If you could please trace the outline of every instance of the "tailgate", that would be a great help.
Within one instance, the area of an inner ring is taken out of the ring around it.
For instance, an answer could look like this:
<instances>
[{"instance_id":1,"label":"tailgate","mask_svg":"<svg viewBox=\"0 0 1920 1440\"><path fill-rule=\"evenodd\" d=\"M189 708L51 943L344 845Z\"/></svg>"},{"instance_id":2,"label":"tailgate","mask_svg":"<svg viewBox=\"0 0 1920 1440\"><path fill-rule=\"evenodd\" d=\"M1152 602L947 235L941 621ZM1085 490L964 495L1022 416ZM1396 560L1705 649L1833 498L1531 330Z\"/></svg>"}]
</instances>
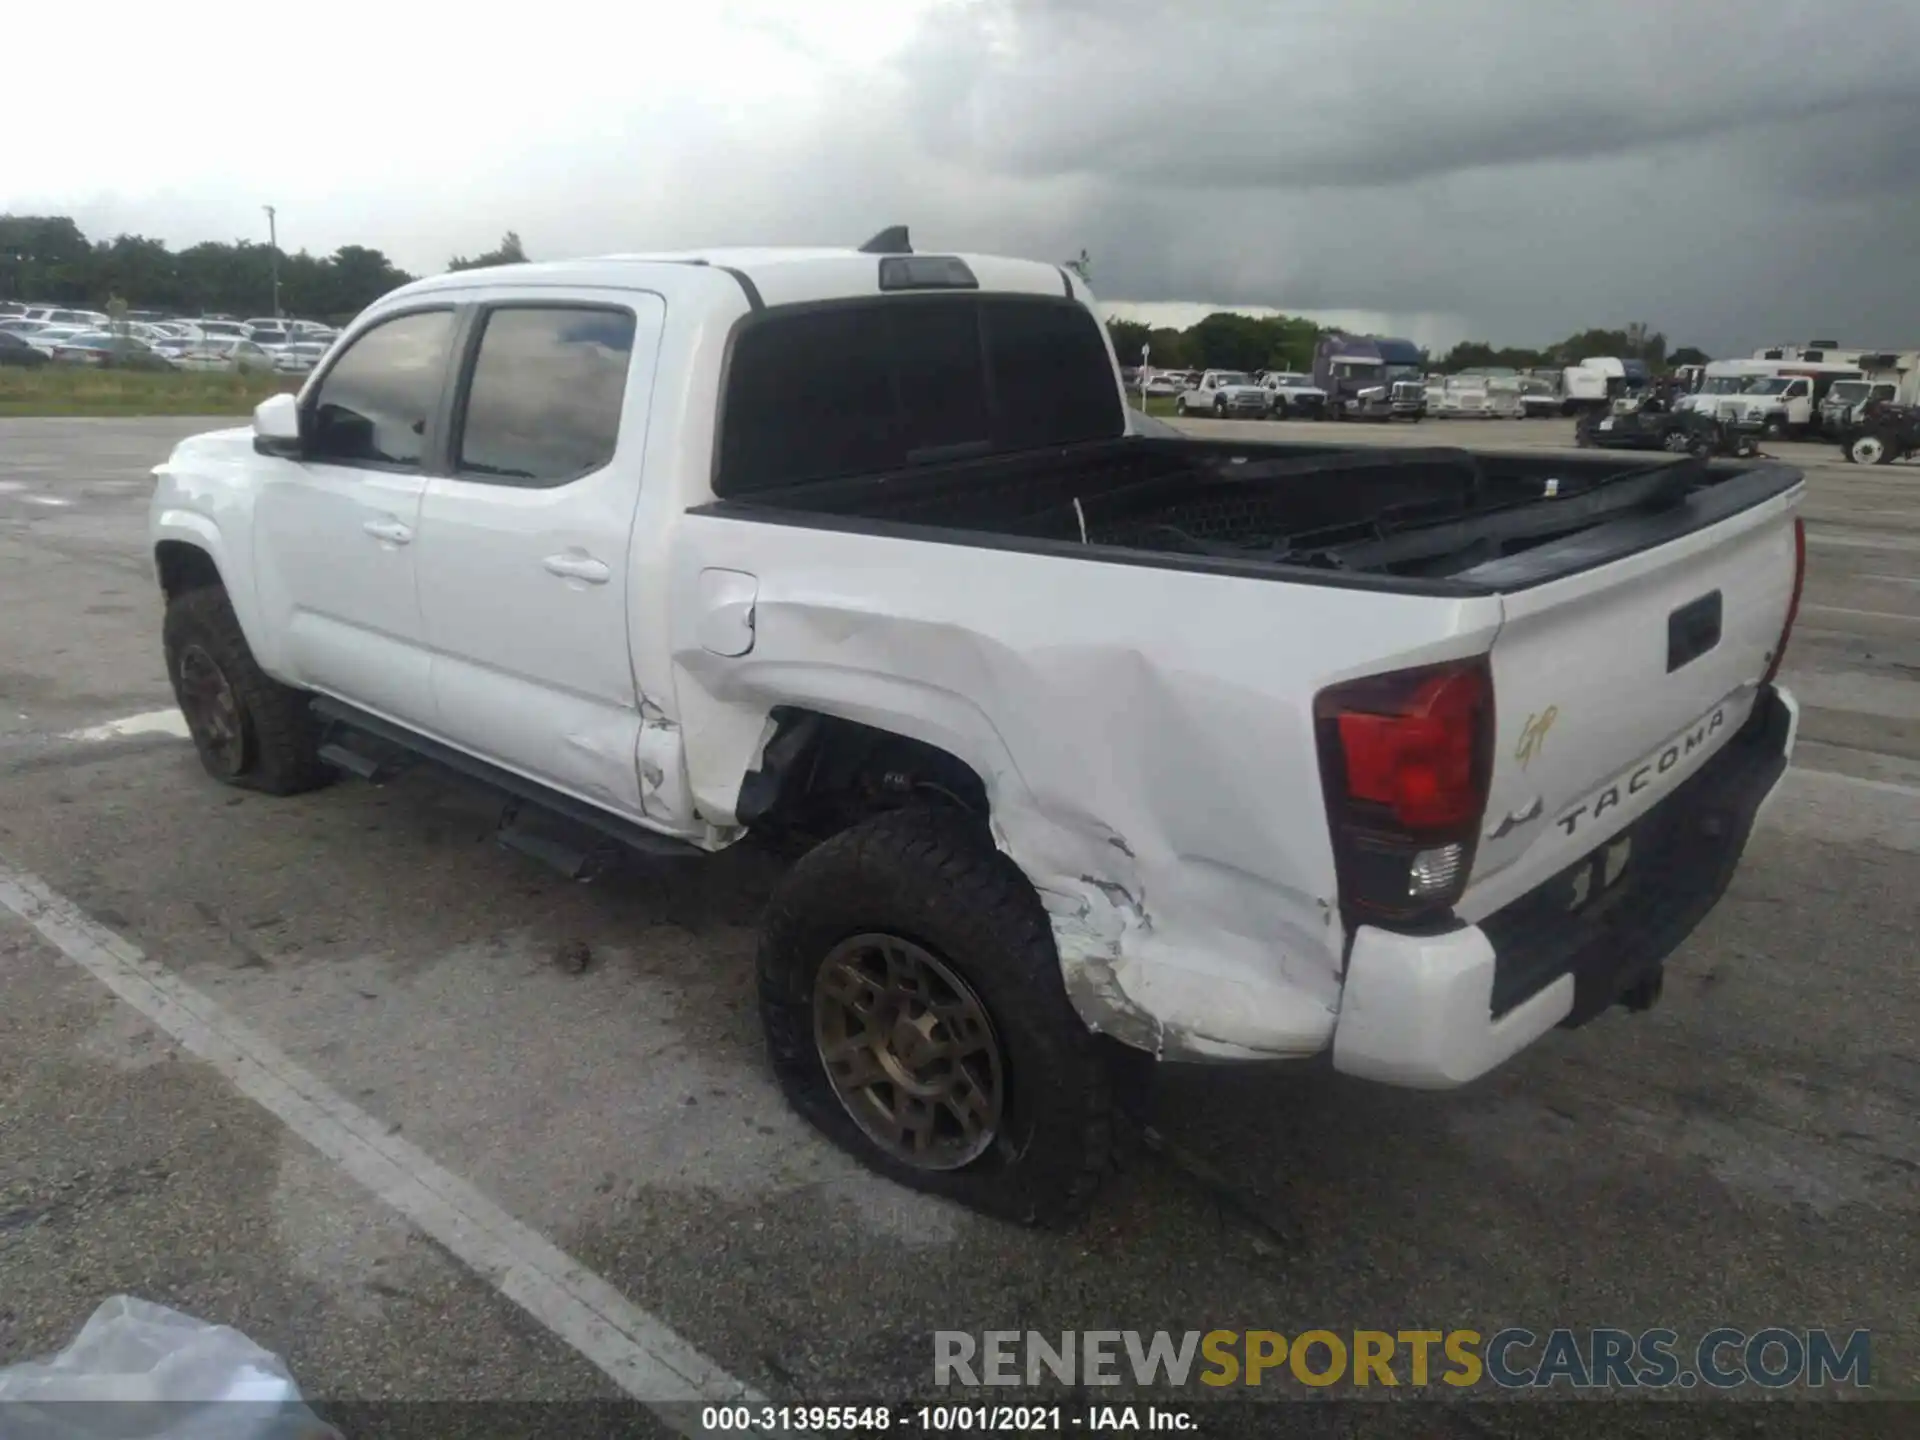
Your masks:
<instances>
[{"instance_id":1,"label":"tailgate","mask_svg":"<svg viewBox=\"0 0 1920 1440\"><path fill-rule=\"evenodd\" d=\"M1504 620L1491 652L1497 730L1485 823L1461 914L1475 921L1541 884L1651 808L1731 738L1749 713L1786 621L1797 568L1794 518L1801 492L1798 486L1719 522L1581 573L1503 595Z\"/></svg>"}]
</instances>

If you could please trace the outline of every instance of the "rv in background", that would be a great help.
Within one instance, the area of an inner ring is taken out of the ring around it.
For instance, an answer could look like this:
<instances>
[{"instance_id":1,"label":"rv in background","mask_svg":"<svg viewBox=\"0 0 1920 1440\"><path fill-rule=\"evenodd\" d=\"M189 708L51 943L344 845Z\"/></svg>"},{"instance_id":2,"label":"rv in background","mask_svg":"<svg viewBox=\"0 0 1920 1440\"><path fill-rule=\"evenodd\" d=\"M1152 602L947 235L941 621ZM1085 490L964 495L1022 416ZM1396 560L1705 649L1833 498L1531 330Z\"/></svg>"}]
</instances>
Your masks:
<instances>
[{"instance_id":1,"label":"rv in background","mask_svg":"<svg viewBox=\"0 0 1920 1440\"><path fill-rule=\"evenodd\" d=\"M1862 347L1844 347L1835 342L1815 340L1807 345L1776 345L1756 350L1752 358L1756 360L1851 366L1858 365L1868 350Z\"/></svg>"},{"instance_id":2,"label":"rv in background","mask_svg":"<svg viewBox=\"0 0 1920 1440\"><path fill-rule=\"evenodd\" d=\"M1427 411L1423 355L1409 340L1385 337L1348 335L1336 332L1323 337L1314 353L1313 384L1326 392L1329 419L1421 420Z\"/></svg>"}]
</instances>

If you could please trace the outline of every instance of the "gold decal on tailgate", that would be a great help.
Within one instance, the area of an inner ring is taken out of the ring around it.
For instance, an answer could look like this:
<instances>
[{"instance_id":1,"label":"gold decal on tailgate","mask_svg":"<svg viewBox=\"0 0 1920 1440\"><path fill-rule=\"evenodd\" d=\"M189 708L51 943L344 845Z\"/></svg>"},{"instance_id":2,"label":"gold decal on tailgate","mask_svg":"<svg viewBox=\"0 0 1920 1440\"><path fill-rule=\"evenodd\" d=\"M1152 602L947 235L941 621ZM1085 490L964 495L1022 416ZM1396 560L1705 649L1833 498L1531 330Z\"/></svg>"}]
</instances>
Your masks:
<instances>
[{"instance_id":1,"label":"gold decal on tailgate","mask_svg":"<svg viewBox=\"0 0 1920 1440\"><path fill-rule=\"evenodd\" d=\"M1557 718L1557 706L1550 705L1542 713L1530 714L1522 730L1513 756L1524 771L1543 746L1547 733Z\"/></svg>"}]
</instances>

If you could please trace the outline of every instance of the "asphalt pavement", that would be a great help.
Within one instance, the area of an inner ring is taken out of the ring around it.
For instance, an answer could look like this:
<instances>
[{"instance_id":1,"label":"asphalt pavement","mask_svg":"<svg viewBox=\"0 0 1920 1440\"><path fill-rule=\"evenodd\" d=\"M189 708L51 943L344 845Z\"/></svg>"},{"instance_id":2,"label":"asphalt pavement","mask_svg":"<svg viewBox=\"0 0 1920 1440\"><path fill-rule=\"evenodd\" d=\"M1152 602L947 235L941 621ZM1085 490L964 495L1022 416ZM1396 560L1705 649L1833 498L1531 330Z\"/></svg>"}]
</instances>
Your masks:
<instances>
[{"instance_id":1,"label":"asphalt pavement","mask_svg":"<svg viewBox=\"0 0 1920 1440\"><path fill-rule=\"evenodd\" d=\"M373 1124L518 1235L558 1247L604 1292L761 1395L811 1403L927 1394L934 1330L1497 1329L1505 1325L1870 1327L1881 1392L1920 1386L1920 1121L1920 466L1854 467L1820 447L1777 447L1808 474L1809 581L1785 676L1806 705L1798 762L1724 902L1676 957L1661 1006L1552 1036L1463 1093L1419 1095L1345 1081L1316 1068L1167 1072L1154 1099L1153 1134L1072 1234L1016 1231L881 1182L814 1137L781 1103L761 1054L749 966L771 863L748 852L633 868L592 887L573 885L496 846L486 799L428 772L281 801L236 793L209 782L168 718L156 589L142 539L149 467L204 421L0 420L0 875L36 877L97 929L65 946L0 909L0 1365L58 1348L106 1295L130 1291L239 1328L283 1357L308 1393L339 1398L599 1398L621 1393L597 1344L420 1202L368 1183L347 1140L295 1123L233 1064L199 1059L100 979L149 964L323 1090L347 1129ZM1435 422L1345 435L1370 442L1564 447L1561 422ZM1202 425L1195 430L1326 437L1323 425Z\"/></svg>"}]
</instances>

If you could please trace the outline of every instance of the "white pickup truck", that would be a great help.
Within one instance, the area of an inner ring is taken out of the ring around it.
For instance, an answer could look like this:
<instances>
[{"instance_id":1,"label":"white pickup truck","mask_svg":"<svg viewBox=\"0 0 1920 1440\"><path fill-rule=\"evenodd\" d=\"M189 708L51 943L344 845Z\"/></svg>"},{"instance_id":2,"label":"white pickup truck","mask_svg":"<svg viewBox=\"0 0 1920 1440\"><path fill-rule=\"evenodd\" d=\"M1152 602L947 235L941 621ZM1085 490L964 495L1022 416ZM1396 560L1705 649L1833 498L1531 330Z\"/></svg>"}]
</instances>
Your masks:
<instances>
[{"instance_id":1,"label":"white pickup truck","mask_svg":"<svg viewBox=\"0 0 1920 1440\"><path fill-rule=\"evenodd\" d=\"M1266 418L1271 408L1271 394L1247 373L1234 371L1207 370L1195 385L1176 398L1176 413L1181 416L1197 415L1218 418Z\"/></svg>"},{"instance_id":2,"label":"white pickup truck","mask_svg":"<svg viewBox=\"0 0 1920 1440\"><path fill-rule=\"evenodd\" d=\"M186 439L158 469L150 520L169 672L204 767L219 780L281 795L425 758L501 793L503 839L583 875L619 851L715 852L749 835L799 854L770 901L757 966L772 1067L790 1100L816 1127L888 1176L1024 1222L1059 1223L1084 1205L1111 1156L1116 1073L1137 1080L1141 1056L1221 1062L1311 1058L1395 1086L1465 1084L1553 1029L1657 997L1665 959L1721 895L1792 748L1798 709L1775 680L1803 575L1799 473L1776 464L1208 441L1131 433L1112 352L1082 281L1047 263L909 252L899 231L864 248L629 256L451 273L399 288L356 319L299 393L262 402L251 425Z\"/></svg>"}]
</instances>

